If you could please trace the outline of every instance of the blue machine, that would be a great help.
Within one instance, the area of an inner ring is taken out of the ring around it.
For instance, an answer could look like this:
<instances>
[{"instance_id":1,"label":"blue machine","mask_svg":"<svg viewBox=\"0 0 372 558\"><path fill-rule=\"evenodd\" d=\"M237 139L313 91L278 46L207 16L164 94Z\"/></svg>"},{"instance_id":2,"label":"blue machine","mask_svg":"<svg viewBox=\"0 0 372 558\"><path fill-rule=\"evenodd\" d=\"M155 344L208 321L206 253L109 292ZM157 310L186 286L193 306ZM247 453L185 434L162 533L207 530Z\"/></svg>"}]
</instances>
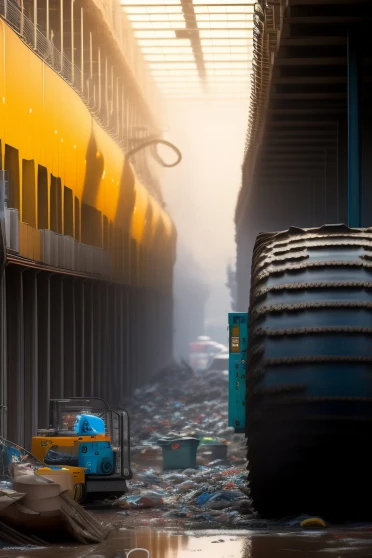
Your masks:
<instances>
[{"instance_id":1,"label":"blue machine","mask_svg":"<svg viewBox=\"0 0 372 558\"><path fill-rule=\"evenodd\" d=\"M105 424L103 420L99 417L94 415L89 415L83 414L76 416L76 421L74 425L74 430L77 434L82 436L92 434L105 434Z\"/></svg>"},{"instance_id":2,"label":"blue machine","mask_svg":"<svg viewBox=\"0 0 372 558\"><path fill-rule=\"evenodd\" d=\"M234 428L237 433L245 432L246 412L246 372L247 360L248 338L248 313L229 313L228 317L229 339L229 378L228 401L228 425Z\"/></svg>"},{"instance_id":3,"label":"blue machine","mask_svg":"<svg viewBox=\"0 0 372 558\"><path fill-rule=\"evenodd\" d=\"M105 441L96 442L87 442L79 444L78 459L78 466L87 468L85 472L88 475L112 475L114 472L115 463L113 450L110 443Z\"/></svg>"},{"instance_id":4,"label":"blue machine","mask_svg":"<svg viewBox=\"0 0 372 558\"><path fill-rule=\"evenodd\" d=\"M89 441L80 443L78 453L78 466L86 469L85 473L95 475L111 475L114 473L115 463L114 453L109 441ZM77 434L81 436L86 436L100 434L105 435L105 423L101 418L94 415L81 414L76 416L76 421L74 425L74 429Z\"/></svg>"}]
</instances>

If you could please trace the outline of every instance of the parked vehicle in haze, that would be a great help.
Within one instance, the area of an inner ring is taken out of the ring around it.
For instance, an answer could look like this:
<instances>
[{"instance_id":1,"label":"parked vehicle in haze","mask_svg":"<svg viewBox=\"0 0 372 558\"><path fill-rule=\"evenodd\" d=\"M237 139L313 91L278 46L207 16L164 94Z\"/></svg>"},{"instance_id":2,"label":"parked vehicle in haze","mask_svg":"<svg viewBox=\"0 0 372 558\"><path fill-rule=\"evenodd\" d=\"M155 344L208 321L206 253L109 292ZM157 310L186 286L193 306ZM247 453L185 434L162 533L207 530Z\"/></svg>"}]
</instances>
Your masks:
<instances>
[{"instance_id":1,"label":"parked vehicle in haze","mask_svg":"<svg viewBox=\"0 0 372 558\"><path fill-rule=\"evenodd\" d=\"M227 347L222 344L213 341L207 336L199 336L195 342L190 343L189 348L189 364L197 375L208 369L214 357L218 354L223 353L227 353L228 351Z\"/></svg>"},{"instance_id":2,"label":"parked vehicle in haze","mask_svg":"<svg viewBox=\"0 0 372 558\"><path fill-rule=\"evenodd\" d=\"M229 360L229 356L228 352L223 352L214 356L208 368L208 372L216 371L218 372L222 371L224 375L228 376Z\"/></svg>"}]
</instances>

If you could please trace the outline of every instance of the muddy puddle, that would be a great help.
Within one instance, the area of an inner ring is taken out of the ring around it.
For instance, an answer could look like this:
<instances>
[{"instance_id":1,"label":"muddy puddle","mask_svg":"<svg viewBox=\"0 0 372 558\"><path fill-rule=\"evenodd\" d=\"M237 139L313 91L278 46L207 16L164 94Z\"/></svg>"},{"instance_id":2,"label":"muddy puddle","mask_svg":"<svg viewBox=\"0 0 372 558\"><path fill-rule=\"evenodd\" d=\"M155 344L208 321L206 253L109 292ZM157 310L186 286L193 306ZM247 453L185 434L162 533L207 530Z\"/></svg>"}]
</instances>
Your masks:
<instances>
[{"instance_id":1,"label":"muddy puddle","mask_svg":"<svg viewBox=\"0 0 372 558\"><path fill-rule=\"evenodd\" d=\"M134 531L120 529L104 544L94 547L59 547L55 546L45 549L0 550L0 557L15 558L124 558L128 556L135 558L266 558L331 556L335 558L372 556L372 527L360 529L334 530L307 532L300 531L282 532L227 531L189 532L182 533L157 531L145 527Z\"/></svg>"}]
</instances>

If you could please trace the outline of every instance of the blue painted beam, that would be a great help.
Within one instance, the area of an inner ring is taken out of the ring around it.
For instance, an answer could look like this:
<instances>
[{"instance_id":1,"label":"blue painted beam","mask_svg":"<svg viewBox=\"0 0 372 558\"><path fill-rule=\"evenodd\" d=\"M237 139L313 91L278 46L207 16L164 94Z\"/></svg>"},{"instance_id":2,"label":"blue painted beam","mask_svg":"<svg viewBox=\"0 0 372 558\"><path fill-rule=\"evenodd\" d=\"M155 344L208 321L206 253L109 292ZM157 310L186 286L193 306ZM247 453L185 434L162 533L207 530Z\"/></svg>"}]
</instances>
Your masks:
<instances>
[{"instance_id":1,"label":"blue painted beam","mask_svg":"<svg viewBox=\"0 0 372 558\"><path fill-rule=\"evenodd\" d=\"M248 313L228 313L229 335L229 377L228 400L228 425L234 428L237 433L245 433L246 411L245 403L246 399L246 374L248 341Z\"/></svg>"},{"instance_id":2,"label":"blue painted beam","mask_svg":"<svg viewBox=\"0 0 372 558\"><path fill-rule=\"evenodd\" d=\"M361 125L361 119L360 84L361 80L360 45L357 33L353 30L349 30L347 45L348 90L348 226L358 228L363 226L362 210L363 196L362 188Z\"/></svg>"}]
</instances>

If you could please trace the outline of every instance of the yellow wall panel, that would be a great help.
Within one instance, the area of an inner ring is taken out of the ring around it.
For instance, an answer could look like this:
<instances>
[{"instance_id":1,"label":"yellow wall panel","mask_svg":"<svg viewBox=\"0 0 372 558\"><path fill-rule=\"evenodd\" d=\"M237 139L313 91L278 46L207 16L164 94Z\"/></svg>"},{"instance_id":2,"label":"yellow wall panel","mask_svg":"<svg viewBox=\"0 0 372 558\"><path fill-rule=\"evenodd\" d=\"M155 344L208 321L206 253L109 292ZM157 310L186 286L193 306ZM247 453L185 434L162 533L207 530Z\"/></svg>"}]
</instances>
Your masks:
<instances>
[{"instance_id":1,"label":"yellow wall panel","mask_svg":"<svg viewBox=\"0 0 372 558\"><path fill-rule=\"evenodd\" d=\"M159 222L161 211L161 209L159 205L156 201L155 199L151 199L152 211L152 220L151 227L152 235L153 237L156 233L157 227Z\"/></svg>"},{"instance_id":2,"label":"yellow wall panel","mask_svg":"<svg viewBox=\"0 0 372 558\"><path fill-rule=\"evenodd\" d=\"M39 164L47 168L49 191L51 174L61 179L62 187L67 186L80 201L80 208L83 203L93 206L122 230L129 230L139 244L143 238L147 209L150 198L148 192L136 177L134 172L124 174L125 156L123 150L100 126L93 118L77 93L53 70L22 42L15 32L0 19L0 135L4 157L5 143L19 151L20 181L22 185L22 159L34 160L37 187L37 169ZM153 236L161 219L170 220L156 201L152 199L153 211L151 228ZM136 199L134 213L120 210L127 204L130 209L133 196L133 176L134 174ZM29 253L28 241L23 230L22 249ZM118 217L125 214L124 219Z\"/></svg>"},{"instance_id":3,"label":"yellow wall panel","mask_svg":"<svg viewBox=\"0 0 372 558\"><path fill-rule=\"evenodd\" d=\"M131 230L131 235L140 245L144 230L146 213L149 200L149 196L146 190L142 185L142 184L136 181L135 189L136 195L135 205L132 217Z\"/></svg>"}]
</instances>

